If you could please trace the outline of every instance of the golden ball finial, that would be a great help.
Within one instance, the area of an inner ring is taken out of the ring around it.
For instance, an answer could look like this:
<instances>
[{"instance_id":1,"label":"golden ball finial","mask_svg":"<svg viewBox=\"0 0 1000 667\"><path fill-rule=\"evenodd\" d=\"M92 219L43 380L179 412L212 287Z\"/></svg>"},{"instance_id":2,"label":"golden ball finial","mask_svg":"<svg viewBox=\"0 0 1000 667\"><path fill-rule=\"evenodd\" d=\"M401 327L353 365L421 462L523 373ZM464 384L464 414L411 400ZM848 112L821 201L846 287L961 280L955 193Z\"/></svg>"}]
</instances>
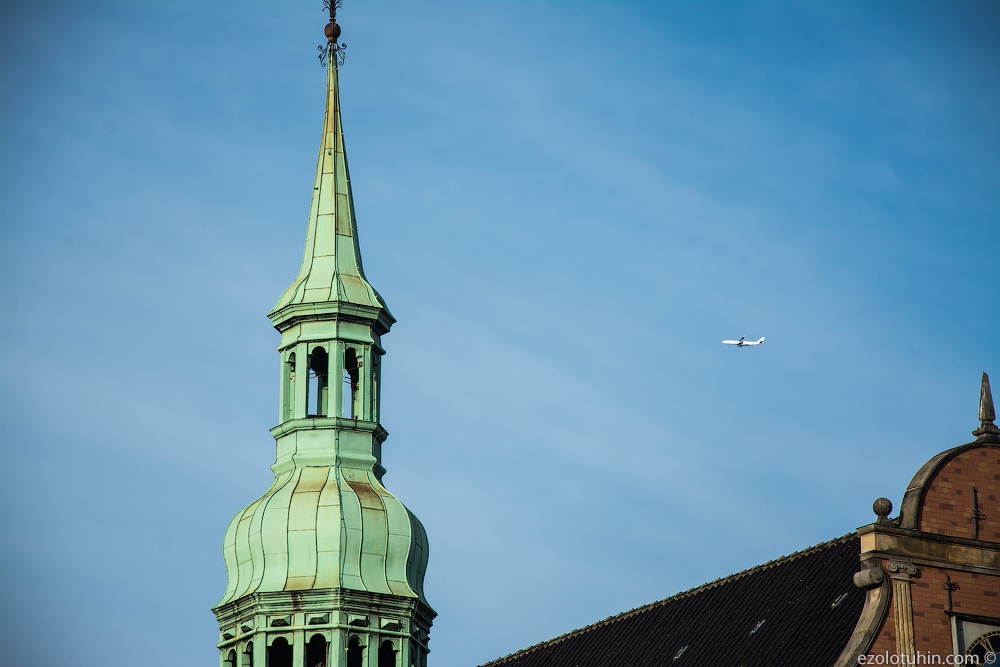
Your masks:
<instances>
[{"instance_id":1,"label":"golden ball finial","mask_svg":"<svg viewBox=\"0 0 1000 667\"><path fill-rule=\"evenodd\" d=\"M329 41L335 41L339 38L341 33L341 29L339 25L335 22L331 22L326 25L324 29L324 33L328 40Z\"/></svg>"}]
</instances>

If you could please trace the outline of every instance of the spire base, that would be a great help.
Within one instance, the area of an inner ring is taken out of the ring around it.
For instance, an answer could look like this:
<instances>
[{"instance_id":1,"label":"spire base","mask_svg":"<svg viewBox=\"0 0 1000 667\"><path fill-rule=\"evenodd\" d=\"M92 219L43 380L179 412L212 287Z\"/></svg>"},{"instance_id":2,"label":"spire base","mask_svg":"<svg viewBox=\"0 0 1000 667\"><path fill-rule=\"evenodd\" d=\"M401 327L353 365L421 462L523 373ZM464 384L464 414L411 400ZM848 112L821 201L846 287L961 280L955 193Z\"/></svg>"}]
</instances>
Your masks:
<instances>
[{"instance_id":1,"label":"spire base","mask_svg":"<svg viewBox=\"0 0 1000 667\"><path fill-rule=\"evenodd\" d=\"M993 443L1000 444L1000 427L998 427L992 423L984 423L977 429L971 432L976 437L975 443Z\"/></svg>"}]
</instances>

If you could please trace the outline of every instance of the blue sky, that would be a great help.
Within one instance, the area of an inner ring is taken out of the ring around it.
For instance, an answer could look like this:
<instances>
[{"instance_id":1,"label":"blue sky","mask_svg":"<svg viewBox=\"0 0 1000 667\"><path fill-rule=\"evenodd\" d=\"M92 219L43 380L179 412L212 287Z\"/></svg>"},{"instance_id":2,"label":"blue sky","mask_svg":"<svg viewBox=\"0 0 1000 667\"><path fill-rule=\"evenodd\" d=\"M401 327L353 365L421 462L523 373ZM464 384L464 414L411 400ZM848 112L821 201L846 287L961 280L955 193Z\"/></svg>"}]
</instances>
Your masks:
<instances>
[{"instance_id":1,"label":"blue sky","mask_svg":"<svg viewBox=\"0 0 1000 667\"><path fill-rule=\"evenodd\" d=\"M471 666L638 605L843 534L873 520L871 501L884 494L898 504L909 478L932 454L972 439L981 371L1000 374L997 256L1000 245L1000 7L990 2L349 2L340 15L348 50L341 76L344 121L366 272L400 322L384 340L385 483L425 522L432 544L426 591L437 612L430 660L438 667ZM0 241L2 478L2 629L11 665L149 666L217 664L212 607L225 589L221 542L229 518L269 486L277 405L277 336L264 315L298 270L320 131L324 76L314 54L325 24L320 2L7 2L0 9ZM736 350L718 342L739 335L768 337L761 348Z\"/></svg>"}]
</instances>

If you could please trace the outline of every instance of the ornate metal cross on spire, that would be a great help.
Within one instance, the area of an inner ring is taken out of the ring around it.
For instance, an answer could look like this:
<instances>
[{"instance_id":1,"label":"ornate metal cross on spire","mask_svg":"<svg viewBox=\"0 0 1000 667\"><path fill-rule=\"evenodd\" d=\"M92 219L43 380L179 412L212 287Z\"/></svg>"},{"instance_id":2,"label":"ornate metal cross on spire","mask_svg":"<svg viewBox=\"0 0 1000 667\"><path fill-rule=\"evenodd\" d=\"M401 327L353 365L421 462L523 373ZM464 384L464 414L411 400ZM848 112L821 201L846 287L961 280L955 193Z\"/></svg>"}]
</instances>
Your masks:
<instances>
[{"instance_id":1,"label":"ornate metal cross on spire","mask_svg":"<svg viewBox=\"0 0 1000 667\"><path fill-rule=\"evenodd\" d=\"M317 47L319 52L319 58L322 66L326 67L326 59L329 57L336 58L338 65L343 65L345 59L346 43L338 43L337 41L341 33L341 29L339 25L336 21L336 11L342 6L342 0L324 0L324 8L329 11L329 22L325 27L324 32L327 39L327 43Z\"/></svg>"}]
</instances>

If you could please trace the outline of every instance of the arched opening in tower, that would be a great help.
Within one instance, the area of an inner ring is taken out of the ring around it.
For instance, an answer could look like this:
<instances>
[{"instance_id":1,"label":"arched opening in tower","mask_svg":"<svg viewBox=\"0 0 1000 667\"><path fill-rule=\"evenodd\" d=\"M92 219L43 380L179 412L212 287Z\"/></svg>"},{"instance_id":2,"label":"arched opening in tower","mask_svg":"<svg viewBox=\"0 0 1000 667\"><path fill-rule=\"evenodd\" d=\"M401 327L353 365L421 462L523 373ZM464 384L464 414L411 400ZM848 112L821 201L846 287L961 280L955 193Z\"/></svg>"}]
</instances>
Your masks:
<instances>
[{"instance_id":1,"label":"arched opening in tower","mask_svg":"<svg viewBox=\"0 0 1000 667\"><path fill-rule=\"evenodd\" d=\"M354 348L346 348L344 356L344 385L342 415L345 418L358 418L357 411L357 396L360 385L360 372L361 362Z\"/></svg>"},{"instance_id":2,"label":"arched opening in tower","mask_svg":"<svg viewBox=\"0 0 1000 667\"><path fill-rule=\"evenodd\" d=\"M328 650L326 640L322 635L316 634L309 641L306 647L306 667L327 667L327 654Z\"/></svg>"},{"instance_id":3,"label":"arched opening in tower","mask_svg":"<svg viewBox=\"0 0 1000 667\"><path fill-rule=\"evenodd\" d=\"M358 637L355 635L350 637L347 650L346 659L346 667L363 667L363 648Z\"/></svg>"},{"instance_id":4,"label":"arched opening in tower","mask_svg":"<svg viewBox=\"0 0 1000 667\"><path fill-rule=\"evenodd\" d=\"M315 347L309 355L309 379L307 405L309 412L309 416L320 417L327 415L327 400L329 357L324 347Z\"/></svg>"},{"instance_id":5,"label":"arched opening in tower","mask_svg":"<svg viewBox=\"0 0 1000 667\"><path fill-rule=\"evenodd\" d=\"M293 655L292 648L286 639L280 637L275 639L268 648L267 657L267 667L293 667Z\"/></svg>"},{"instance_id":6,"label":"arched opening in tower","mask_svg":"<svg viewBox=\"0 0 1000 667\"><path fill-rule=\"evenodd\" d=\"M388 640L384 640L380 645L378 653L378 667L396 667L396 656L397 652L392 642Z\"/></svg>"}]
</instances>

